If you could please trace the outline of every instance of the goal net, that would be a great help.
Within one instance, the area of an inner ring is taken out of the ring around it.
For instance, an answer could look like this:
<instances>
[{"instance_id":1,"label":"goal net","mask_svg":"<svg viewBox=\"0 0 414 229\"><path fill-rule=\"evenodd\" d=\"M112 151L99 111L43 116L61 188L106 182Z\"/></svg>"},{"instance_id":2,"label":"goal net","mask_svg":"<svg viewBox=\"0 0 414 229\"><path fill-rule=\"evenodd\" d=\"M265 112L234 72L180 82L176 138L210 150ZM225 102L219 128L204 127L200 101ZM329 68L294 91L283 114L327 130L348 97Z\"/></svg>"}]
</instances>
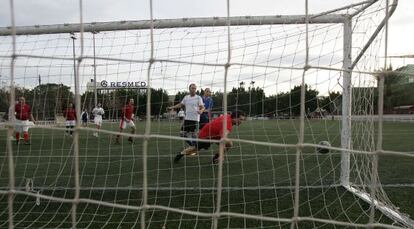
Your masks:
<instances>
[{"instance_id":1,"label":"goal net","mask_svg":"<svg viewBox=\"0 0 414 229\"><path fill-rule=\"evenodd\" d=\"M410 151L413 123L383 122L383 88L381 81L386 45L386 22L397 6L397 1L365 1L322 12L309 14L304 0L303 15L232 17L230 4L228 17L90 23L0 28L0 107L4 120L1 124L0 189L0 228L67 228L71 227L116 228L317 228L368 227L401 228L414 226L410 216L414 211L406 202L413 194L413 155ZM197 85L197 94L203 96L207 87L212 91L211 121L230 111L244 111L247 119L223 137L233 142L233 147L221 157L218 164L212 163L213 155L224 148L219 140L211 140L210 148L174 161L175 156L189 145L185 141L198 141L188 135L180 135L182 121L176 111L166 108L180 103L189 92L189 84ZM36 124L29 127L29 138L23 134L16 140L15 126L24 126L15 113L21 96L30 106ZM135 133L128 128L118 132L126 117L125 106L133 100L132 117L136 127ZM101 113L93 111L100 103L104 111L101 128L97 129L95 123ZM77 118L70 129L70 109L75 110ZM83 112L89 113L87 121L83 121Z\"/></svg>"}]
</instances>

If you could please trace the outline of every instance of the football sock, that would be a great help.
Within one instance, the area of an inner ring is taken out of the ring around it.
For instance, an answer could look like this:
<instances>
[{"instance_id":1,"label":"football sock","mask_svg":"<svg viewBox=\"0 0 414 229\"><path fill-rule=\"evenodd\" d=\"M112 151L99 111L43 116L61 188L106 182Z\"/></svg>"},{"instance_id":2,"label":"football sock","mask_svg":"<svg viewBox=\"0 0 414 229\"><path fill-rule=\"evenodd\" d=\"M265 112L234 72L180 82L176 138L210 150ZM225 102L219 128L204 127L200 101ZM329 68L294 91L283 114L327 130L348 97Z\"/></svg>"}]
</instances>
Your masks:
<instances>
[{"instance_id":1,"label":"football sock","mask_svg":"<svg viewBox=\"0 0 414 229\"><path fill-rule=\"evenodd\" d=\"M29 136L28 132L24 132L23 134L24 138L24 141L27 142L29 141Z\"/></svg>"}]
</instances>

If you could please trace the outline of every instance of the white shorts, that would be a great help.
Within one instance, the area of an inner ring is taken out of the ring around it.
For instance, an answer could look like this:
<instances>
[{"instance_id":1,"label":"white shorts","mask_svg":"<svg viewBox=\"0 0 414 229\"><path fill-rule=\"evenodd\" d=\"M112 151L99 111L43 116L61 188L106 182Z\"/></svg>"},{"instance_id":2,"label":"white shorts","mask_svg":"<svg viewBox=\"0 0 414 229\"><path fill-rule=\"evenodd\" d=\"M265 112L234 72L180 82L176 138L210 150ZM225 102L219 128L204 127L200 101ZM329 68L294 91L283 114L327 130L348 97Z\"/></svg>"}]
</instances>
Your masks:
<instances>
[{"instance_id":1,"label":"white shorts","mask_svg":"<svg viewBox=\"0 0 414 229\"><path fill-rule=\"evenodd\" d=\"M99 117L95 116L94 119L94 123L99 126L103 125L102 124L102 117Z\"/></svg>"},{"instance_id":2,"label":"white shorts","mask_svg":"<svg viewBox=\"0 0 414 229\"><path fill-rule=\"evenodd\" d=\"M130 128L135 128L135 125L133 121L132 120L122 119L121 118L120 127L121 129Z\"/></svg>"},{"instance_id":3,"label":"white shorts","mask_svg":"<svg viewBox=\"0 0 414 229\"><path fill-rule=\"evenodd\" d=\"M29 128L29 127L34 125L34 123L29 121L30 120L20 120L16 119L15 122L16 126L15 124L15 131L18 132L28 132Z\"/></svg>"},{"instance_id":4,"label":"white shorts","mask_svg":"<svg viewBox=\"0 0 414 229\"><path fill-rule=\"evenodd\" d=\"M66 120L65 123L66 126L75 126L76 124L76 120Z\"/></svg>"}]
</instances>

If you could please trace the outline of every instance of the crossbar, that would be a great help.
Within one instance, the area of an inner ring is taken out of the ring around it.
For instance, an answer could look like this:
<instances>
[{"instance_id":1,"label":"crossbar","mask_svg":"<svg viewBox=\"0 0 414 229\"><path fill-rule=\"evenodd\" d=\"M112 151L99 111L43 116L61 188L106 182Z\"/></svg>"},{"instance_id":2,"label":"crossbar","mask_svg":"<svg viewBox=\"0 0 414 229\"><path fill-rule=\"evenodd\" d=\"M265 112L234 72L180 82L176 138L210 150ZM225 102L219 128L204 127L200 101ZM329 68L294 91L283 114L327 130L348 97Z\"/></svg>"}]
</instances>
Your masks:
<instances>
[{"instance_id":1,"label":"crossbar","mask_svg":"<svg viewBox=\"0 0 414 229\"><path fill-rule=\"evenodd\" d=\"M289 24L306 24L306 15L290 15L286 16L280 15L275 15L273 16L237 16L228 18L231 26L256 25ZM154 28L157 29L187 27L204 27L227 26L227 17L207 17L203 18L193 18L171 19L154 19ZM99 32L106 31L129 30L141 30L150 29L151 24L151 20L138 20L133 21L98 22L86 23L83 24L84 32ZM16 26L16 35L32 35L47 34L70 33L79 33L81 27L79 23L74 23L72 24L38 25L30 26ZM342 23L348 16L344 14L332 14L330 15L309 15L309 24ZM11 27L0 27L0 36L8 36L12 35Z\"/></svg>"}]
</instances>

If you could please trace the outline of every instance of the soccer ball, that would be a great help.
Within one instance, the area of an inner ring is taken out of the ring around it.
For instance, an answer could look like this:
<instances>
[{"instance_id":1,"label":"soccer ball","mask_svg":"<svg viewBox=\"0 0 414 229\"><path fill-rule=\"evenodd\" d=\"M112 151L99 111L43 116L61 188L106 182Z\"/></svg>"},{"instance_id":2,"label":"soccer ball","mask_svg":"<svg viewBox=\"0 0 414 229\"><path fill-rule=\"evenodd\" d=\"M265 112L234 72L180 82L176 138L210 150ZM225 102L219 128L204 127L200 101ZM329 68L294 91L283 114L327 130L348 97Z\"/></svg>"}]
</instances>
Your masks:
<instances>
[{"instance_id":1,"label":"soccer ball","mask_svg":"<svg viewBox=\"0 0 414 229\"><path fill-rule=\"evenodd\" d=\"M320 147L321 146L331 147L331 144L327 141L321 141L317 144L319 145L321 145L316 148L317 153L325 154L329 153L330 150L326 148Z\"/></svg>"}]
</instances>

